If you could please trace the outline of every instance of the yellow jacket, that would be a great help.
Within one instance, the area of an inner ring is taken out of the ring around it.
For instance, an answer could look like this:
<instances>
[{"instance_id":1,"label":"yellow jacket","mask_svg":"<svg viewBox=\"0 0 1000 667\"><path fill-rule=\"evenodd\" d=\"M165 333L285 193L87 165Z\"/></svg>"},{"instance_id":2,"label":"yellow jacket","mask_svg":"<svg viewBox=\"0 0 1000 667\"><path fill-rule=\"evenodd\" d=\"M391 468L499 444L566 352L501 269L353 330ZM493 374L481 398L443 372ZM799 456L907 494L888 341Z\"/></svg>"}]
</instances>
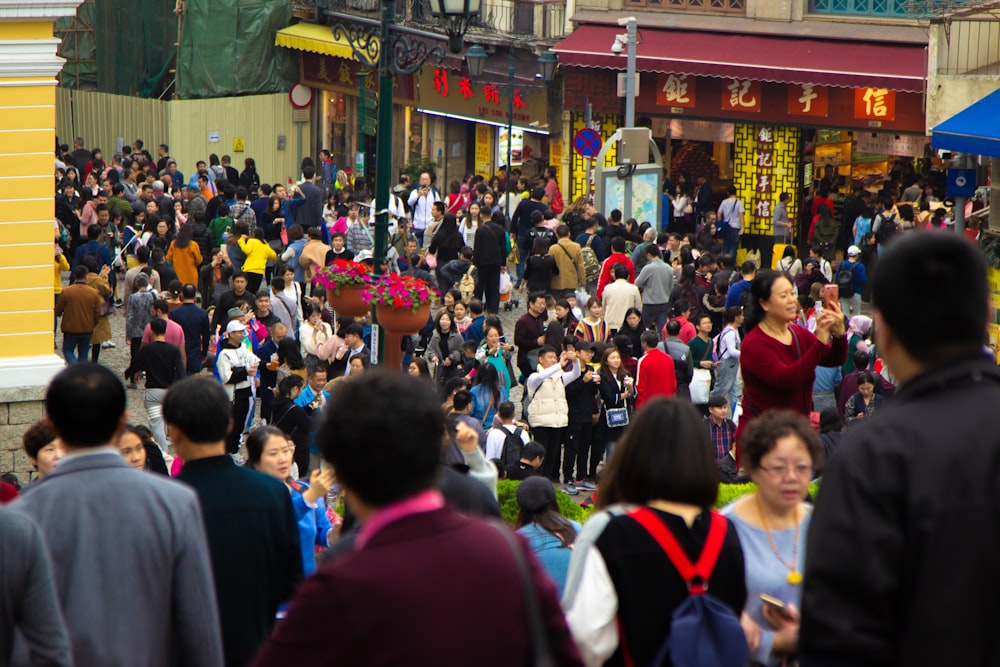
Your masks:
<instances>
[{"instance_id":1,"label":"yellow jacket","mask_svg":"<svg viewBox=\"0 0 1000 667\"><path fill-rule=\"evenodd\" d=\"M242 271L246 273L264 274L267 262L270 260L277 260L277 253L266 243L256 238L240 238L238 241L239 246L246 256L246 259L243 264Z\"/></svg>"},{"instance_id":2,"label":"yellow jacket","mask_svg":"<svg viewBox=\"0 0 1000 667\"><path fill-rule=\"evenodd\" d=\"M63 254L59 254L54 256L54 294L58 295L62 293L63 288L61 272L68 271L70 270L70 266L67 260Z\"/></svg>"}]
</instances>

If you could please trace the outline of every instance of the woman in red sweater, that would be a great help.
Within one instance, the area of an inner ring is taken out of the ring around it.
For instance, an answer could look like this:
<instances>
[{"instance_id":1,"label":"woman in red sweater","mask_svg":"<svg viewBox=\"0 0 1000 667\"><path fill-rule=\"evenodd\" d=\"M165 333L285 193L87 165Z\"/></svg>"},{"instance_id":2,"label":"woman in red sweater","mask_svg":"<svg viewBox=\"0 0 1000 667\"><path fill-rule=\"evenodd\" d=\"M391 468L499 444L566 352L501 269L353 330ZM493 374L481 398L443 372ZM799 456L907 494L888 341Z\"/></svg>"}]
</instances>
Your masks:
<instances>
[{"instance_id":1,"label":"woman in red sweater","mask_svg":"<svg viewBox=\"0 0 1000 667\"><path fill-rule=\"evenodd\" d=\"M816 334L795 323L799 307L792 283L786 274L768 270L759 272L751 285L751 303L746 319L746 334L742 342L740 358L744 383L742 402L743 411L736 434L738 455L738 443L745 426L757 416L769 409L791 409L807 417L812 409L812 390L817 366L835 367L843 364L847 353L844 318L838 303L833 302L830 309L825 307L816 315Z\"/></svg>"}]
</instances>

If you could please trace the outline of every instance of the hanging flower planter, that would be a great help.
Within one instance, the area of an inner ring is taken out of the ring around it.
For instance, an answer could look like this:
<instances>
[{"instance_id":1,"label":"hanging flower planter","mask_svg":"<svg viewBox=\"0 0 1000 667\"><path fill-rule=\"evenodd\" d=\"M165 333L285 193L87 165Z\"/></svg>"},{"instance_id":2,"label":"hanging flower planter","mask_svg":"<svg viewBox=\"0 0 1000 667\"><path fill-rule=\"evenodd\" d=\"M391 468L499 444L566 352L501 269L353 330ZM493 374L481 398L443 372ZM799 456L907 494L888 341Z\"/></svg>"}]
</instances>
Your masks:
<instances>
[{"instance_id":1,"label":"hanging flower planter","mask_svg":"<svg viewBox=\"0 0 1000 667\"><path fill-rule=\"evenodd\" d=\"M365 298L372 279L371 268L367 264L351 261L339 260L330 265L318 269L312 281L314 285L325 288L327 301L339 316L358 317L367 314L371 308Z\"/></svg>"},{"instance_id":2,"label":"hanging flower planter","mask_svg":"<svg viewBox=\"0 0 1000 667\"><path fill-rule=\"evenodd\" d=\"M388 273L380 276L374 281L365 296L366 300L375 303L377 320L386 331L396 334L415 334L428 322L430 315L430 303L439 293L424 281L407 276Z\"/></svg>"}]
</instances>

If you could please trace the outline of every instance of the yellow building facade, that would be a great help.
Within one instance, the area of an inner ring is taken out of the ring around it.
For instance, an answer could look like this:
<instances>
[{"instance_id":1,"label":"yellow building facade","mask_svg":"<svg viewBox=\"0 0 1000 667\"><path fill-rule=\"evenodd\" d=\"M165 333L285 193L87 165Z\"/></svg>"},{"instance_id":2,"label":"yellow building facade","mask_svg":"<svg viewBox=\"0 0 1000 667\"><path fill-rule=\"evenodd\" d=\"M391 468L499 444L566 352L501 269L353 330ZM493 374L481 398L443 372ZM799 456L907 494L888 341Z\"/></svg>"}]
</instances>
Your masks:
<instances>
[{"instance_id":1,"label":"yellow building facade","mask_svg":"<svg viewBox=\"0 0 1000 667\"><path fill-rule=\"evenodd\" d=\"M53 337L54 235L54 165L56 77L65 61L56 55L59 41L53 37L53 23L57 18L74 15L80 0L0 0L0 446L0 471L19 468L7 445L29 415L38 415L39 402L50 379L64 366L63 359L54 353Z\"/></svg>"}]
</instances>

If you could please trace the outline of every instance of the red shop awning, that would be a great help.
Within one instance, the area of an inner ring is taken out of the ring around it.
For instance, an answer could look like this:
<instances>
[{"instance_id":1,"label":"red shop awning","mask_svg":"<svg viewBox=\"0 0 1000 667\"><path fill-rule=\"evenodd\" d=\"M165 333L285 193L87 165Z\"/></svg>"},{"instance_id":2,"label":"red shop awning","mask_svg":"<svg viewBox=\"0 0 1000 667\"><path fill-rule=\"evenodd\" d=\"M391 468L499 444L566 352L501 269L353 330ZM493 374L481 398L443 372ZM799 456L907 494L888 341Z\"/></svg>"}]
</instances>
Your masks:
<instances>
[{"instance_id":1,"label":"red shop awning","mask_svg":"<svg viewBox=\"0 0 1000 667\"><path fill-rule=\"evenodd\" d=\"M924 45L823 40L814 39L640 28L637 47L637 71L671 73L801 84L807 83L848 88L874 87L906 92L923 92L927 57ZM561 65L622 70L627 66L625 54L612 54L611 49L616 35L626 32L624 26L582 25L555 47Z\"/></svg>"}]
</instances>

